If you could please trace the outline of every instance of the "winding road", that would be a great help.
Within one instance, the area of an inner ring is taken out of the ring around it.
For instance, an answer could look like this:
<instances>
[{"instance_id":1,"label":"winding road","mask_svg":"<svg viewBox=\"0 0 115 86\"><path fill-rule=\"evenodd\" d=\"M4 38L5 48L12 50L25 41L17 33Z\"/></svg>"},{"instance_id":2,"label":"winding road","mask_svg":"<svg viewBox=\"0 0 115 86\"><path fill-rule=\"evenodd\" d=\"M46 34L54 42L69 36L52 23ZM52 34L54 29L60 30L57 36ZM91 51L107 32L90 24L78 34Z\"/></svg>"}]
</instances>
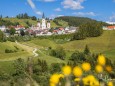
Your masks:
<instances>
[{"instance_id":1,"label":"winding road","mask_svg":"<svg viewBox=\"0 0 115 86\"><path fill-rule=\"evenodd\" d=\"M37 48L31 47L27 45L19 43L20 42L15 41L15 43L29 52L29 53L32 52L34 57L40 56L37 54L39 53L35 53L39 50Z\"/></svg>"}]
</instances>

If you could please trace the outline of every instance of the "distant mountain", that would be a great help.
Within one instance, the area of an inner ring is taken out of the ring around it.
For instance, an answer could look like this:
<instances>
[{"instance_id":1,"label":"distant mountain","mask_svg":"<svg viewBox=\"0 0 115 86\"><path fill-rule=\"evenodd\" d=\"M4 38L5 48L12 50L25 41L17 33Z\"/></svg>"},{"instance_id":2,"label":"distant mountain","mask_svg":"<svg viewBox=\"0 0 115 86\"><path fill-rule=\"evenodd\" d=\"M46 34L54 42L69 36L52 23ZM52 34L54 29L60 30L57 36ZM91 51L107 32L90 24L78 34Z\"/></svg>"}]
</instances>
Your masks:
<instances>
[{"instance_id":1,"label":"distant mountain","mask_svg":"<svg viewBox=\"0 0 115 86\"><path fill-rule=\"evenodd\" d=\"M93 22L102 23L104 25L109 25L107 23L100 21L99 21L85 17L81 17L69 16L61 16L63 17L58 17L53 20L56 21L61 21L61 20L69 23L67 24L70 26L79 26L83 24Z\"/></svg>"}]
</instances>

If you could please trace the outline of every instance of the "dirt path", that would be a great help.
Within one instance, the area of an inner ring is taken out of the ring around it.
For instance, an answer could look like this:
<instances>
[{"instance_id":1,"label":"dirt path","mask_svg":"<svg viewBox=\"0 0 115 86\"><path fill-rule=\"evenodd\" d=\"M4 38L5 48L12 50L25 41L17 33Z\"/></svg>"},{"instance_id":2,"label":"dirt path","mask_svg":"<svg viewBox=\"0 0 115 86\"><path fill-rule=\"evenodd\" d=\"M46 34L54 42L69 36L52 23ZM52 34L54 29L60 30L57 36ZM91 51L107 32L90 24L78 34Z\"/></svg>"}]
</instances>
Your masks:
<instances>
[{"instance_id":1,"label":"dirt path","mask_svg":"<svg viewBox=\"0 0 115 86\"><path fill-rule=\"evenodd\" d=\"M14 42L21 47L28 52L33 54L34 58L35 57L39 56L38 53L35 53L39 50L37 48L28 46L29 45L22 44L16 41Z\"/></svg>"}]
</instances>

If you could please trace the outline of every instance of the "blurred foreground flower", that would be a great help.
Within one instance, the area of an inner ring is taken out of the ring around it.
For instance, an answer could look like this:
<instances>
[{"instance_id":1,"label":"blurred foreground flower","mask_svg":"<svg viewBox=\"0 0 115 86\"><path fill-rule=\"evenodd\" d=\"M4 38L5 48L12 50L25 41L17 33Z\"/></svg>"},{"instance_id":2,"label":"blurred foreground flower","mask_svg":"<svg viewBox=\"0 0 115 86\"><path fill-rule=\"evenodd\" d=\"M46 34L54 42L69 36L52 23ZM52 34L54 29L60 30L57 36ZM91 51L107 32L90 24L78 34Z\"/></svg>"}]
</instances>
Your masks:
<instances>
[{"instance_id":1,"label":"blurred foreground flower","mask_svg":"<svg viewBox=\"0 0 115 86\"><path fill-rule=\"evenodd\" d=\"M70 75L72 70L70 66L64 66L62 69L63 74L67 76Z\"/></svg>"},{"instance_id":2,"label":"blurred foreground flower","mask_svg":"<svg viewBox=\"0 0 115 86\"><path fill-rule=\"evenodd\" d=\"M85 71L89 71L91 68L90 63L86 62L82 64L82 69Z\"/></svg>"},{"instance_id":3,"label":"blurred foreground flower","mask_svg":"<svg viewBox=\"0 0 115 86\"><path fill-rule=\"evenodd\" d=\"M91 67L90 63L86 62L83 63L79 66L75 66L73 69L69 66L64 66L62 69L63 74L53 74L50 79L50 86L61 86L61 84L59 84L60 77L61 78L65 78L62 80L66 80L65 81L63 86L71 86L71 85L73 86L72 84L72 83L75 84L74 86L100 86L105 86L106 83L106 86L113 86L113 84L110 80L109 82L109 78L108 81L106 77L104 80L103 75L104 73L108 73L112 72L112 67L109 65L104 65L106 64L106 60L104 56L103 55L99 55L97 61L97 65L95 67L95 71L90 71L91 69ZM89 70L90 72L92 74L87 73ZM107 72L104 72L105 69ZM74 78L74 83L73 82L72 78L73 80ZM109 73L107 76L108 78ZM100 82L102 81L103 83ZM93 74L95 75L92 75Z\"/></svg>"},{"instance_id":4,"label":"blurred foreground flower","mask_svg":"<svg viewBox=\"0 0 115 86\"><path fill-rule=\"evenodd\" d=\"M103 67L100 65L96 65L95 69L97 73L102 73L103 71Z\"/></svg>"},{"instance_id":5,"label":"blurred foreground flower","mask_svg":"<svg viewBox=\"0 0 115 86\"><path fill-rule=\"evenodd\" d=\"M110 66L106 66L106 70L107 72L111 72L112 71L112 67Z\"/></svg>"},{"instance_id":6,"label":"blurred foreground flower","mask_svg":"<svg viewBox=\"0 0 115 86\"><path fill-rule=\"evenodd\" d=\"M105 65L106 61L105 57L103 55L99 55L97 60L98 64L99 64L103 66Z\"/></svg>"},{"instance_id":7,"label":"blurred foreground flower","mask_svg":"<svg viewBox=\"0 0 115 86\"><path fill-rule=\"evenodd\" d=\"M74 76L79 77L83 76L82 75L82 69L78 66L77 66L73 68L73 72Z\"/></svg>"},{"instance_id":8,"label":"blurred foreground flower","mask_svg":"<svg viewBox=\"0 0 115 86\"><path fill-rule=\"evenodd\" d=\"M64 75L62 74L53 74L50 78L50 86L54 86L58 84L59 83L59 79L62 78L64 78Z\"/></svg>"},{"instance_id":9,"label":"blurred foreground flower","mask_svg":"<svg viewBox=\"0 0 115 86\"><path fill-rule=\"evenodd\" d=\"M108 85L106 86L113 86L113 83L112 82L108 82Z\"/></svg>"}]
</instances>

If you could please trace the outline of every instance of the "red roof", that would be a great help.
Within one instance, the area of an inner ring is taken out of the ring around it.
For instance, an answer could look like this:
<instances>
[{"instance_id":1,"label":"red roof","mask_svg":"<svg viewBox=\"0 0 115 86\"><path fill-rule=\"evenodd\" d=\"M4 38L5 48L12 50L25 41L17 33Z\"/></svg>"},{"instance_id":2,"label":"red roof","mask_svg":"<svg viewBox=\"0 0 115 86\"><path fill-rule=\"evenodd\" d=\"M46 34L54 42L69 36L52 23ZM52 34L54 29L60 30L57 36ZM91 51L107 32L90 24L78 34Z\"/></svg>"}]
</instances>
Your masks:
<instances>
[{"instance_id":1,"label":"red roof","mask_svg":"<svg viewBox=\"0 0 115 86\"><path fill-rule=\"evenodd\" d=\"M59 28L59 30L63 30L65 28Z\"/></svg>"},{"instance_id":2,"label":"red roof","mask_svg":"<svg viewBox=\"0 0 115 86\"><path fill-rule=\"evenodd\" d=\"M115 27L115 26L107 26L109 30L110 29L114 29Z\"/></svg>"},{"instance_id":3,"label":"red roof","mask_svg":"<svg viewBox=\"0 0 115 86\"><path fill-rule=\"evenodd\" d=\"M58 30L53 30L53 32L58 32Z\"/></svg>"}]
</instances>

